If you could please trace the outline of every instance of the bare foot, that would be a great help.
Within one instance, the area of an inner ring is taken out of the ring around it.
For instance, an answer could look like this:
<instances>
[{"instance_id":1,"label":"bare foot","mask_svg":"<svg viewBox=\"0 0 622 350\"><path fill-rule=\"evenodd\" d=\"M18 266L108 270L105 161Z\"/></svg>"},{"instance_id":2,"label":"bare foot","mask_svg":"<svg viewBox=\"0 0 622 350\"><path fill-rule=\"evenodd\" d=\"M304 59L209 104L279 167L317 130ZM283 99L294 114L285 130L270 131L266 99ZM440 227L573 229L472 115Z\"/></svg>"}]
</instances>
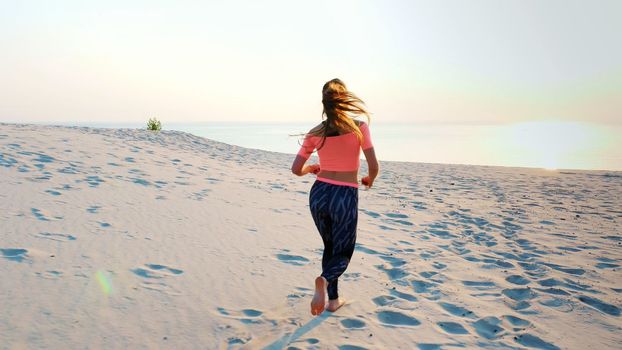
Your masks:
<instances>
[{"instance_id":1,"label":"bare foot","mask_svg":"<svg viewBox=\"0 0 622 350\"><path fill-rule=\"evenodd\" d=\"M344 305L345 305L346 302L345 299L339 298L338 299L330 300L329 301L328 305L327 310L331 312L334 312Z\"/></svg>"},{"instance_id":2,"label":"bare foot","mask_svg":"<svg viewBox=\"0 0 622 350\"><path fill-rule=\"evenodd\" d=\"M324 310L326 306L326 299L327 287L328 283L324 277L320 276L315 279L315 293L313 298L311 302L311 311L312 315L317 315L321 314Z\"/></svg>"}]
</instances>

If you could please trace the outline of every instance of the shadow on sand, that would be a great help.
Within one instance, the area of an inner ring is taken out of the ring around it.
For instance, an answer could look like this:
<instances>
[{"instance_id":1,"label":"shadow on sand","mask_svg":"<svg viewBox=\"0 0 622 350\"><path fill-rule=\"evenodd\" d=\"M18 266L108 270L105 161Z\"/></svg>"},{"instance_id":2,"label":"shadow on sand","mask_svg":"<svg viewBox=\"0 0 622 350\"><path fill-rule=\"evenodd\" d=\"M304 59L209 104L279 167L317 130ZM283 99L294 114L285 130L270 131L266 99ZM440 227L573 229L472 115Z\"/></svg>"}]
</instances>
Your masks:
<instances>
[{"instance_id":1,"label":"shadow on sand","mask_svg":"<svg viewBox=\"0 0 622 350\"><path fill-rule=\"evenodd\" d=\"M319 325L328 318L332 316L332 312L325 311L320 315L314 318L296 330L292 333L287 333L283 336L274 342L263 348L263 350L278 350L282 349L289 344L297 340L302 336L310 331Z\"/></svg>"}]
</instances>

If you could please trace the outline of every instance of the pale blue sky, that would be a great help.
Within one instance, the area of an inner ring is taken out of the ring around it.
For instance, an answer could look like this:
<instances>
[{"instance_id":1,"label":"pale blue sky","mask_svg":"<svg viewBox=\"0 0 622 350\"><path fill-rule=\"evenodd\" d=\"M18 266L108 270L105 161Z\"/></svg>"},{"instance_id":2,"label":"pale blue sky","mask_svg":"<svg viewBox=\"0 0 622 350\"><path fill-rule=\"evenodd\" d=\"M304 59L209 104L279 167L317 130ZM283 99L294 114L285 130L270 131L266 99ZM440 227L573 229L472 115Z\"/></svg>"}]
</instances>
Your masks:
<instances>
[{"instance_id":1,"label":"pale blue sky","mask_svg":"<svg viewBox=\"0 0 622 350\"><path fill-rule=\"evenodd\" d=\"M228 120L263 121L305 121L321 118L320 89L325 81L338 76L366 101L375 120L426 122L515 122L535 120L569 120L622 124L622 1L521 0L515 1L248 1L0 1L0 121L13 122L99 121L116 122L142 122L152 115L169 122L195 122Z\"/></svg>"}]
</instances>

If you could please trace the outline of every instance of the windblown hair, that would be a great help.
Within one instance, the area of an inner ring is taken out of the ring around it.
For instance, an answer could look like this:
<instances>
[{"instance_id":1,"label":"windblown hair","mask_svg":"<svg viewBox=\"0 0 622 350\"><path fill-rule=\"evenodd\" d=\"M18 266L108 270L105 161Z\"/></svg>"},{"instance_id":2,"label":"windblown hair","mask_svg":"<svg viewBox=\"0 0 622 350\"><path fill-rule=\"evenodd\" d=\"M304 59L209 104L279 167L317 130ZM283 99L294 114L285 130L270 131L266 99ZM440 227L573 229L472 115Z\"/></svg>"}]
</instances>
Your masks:
<instances>
[{"instance_id":1,"label":"windblown hair","mask_svg":"<svg viewBox=\"0 0 622 350\"><path fill-rule=\"evenodd\" d=\"M312 130L309 134L322 137L322 147L326 138L330 132L336 131L342 134L354 132L361 144L363 143L363 136L357 124L355 123L354 118L361 115L365 115L369 124L370 117L364 106L364 102L353 93L347 90L346 85L339 79L332 79L324 84L322 91L323 115L327 120L321 126Z\"/></svg>"}]
</instances>

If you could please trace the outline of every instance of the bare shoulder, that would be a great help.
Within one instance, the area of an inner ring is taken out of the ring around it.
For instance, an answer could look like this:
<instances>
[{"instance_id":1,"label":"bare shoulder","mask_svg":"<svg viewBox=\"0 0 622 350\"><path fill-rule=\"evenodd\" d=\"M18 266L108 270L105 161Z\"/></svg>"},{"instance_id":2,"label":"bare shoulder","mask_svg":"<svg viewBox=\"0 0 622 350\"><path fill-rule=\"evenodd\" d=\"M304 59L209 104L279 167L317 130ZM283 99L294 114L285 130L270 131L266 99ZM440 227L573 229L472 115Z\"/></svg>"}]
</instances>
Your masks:
<instances>
[{"instance_id":1,"label":"bare shoulder","mask_svg":"<svg viewBox=\"0 0 622 350\"><path fill-rule=\"evenodd\" d=\"M309 134L318 134L324 128L324 124L322 122L311 129L308 133Z\"/></svg>"}]
</instances>

